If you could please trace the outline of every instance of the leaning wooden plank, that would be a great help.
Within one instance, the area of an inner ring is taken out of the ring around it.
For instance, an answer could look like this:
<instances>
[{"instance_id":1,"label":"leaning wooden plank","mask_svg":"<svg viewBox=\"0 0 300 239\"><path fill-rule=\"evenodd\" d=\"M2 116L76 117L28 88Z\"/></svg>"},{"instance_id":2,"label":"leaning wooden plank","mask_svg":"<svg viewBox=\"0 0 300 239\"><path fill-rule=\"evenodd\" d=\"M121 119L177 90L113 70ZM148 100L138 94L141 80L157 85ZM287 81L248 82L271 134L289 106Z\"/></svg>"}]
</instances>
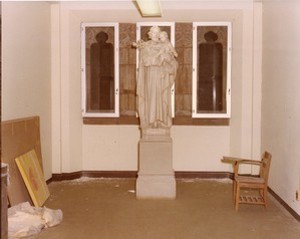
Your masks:
<instances>
[{"instance_id":1,"label":"leaning wooden plank","mask_svg":"<svg viewBox=\"0 0 300 239\"><path fill-rule=\"evenodd\" d=\"M32 203L30 196L28 192L15 162L15 158L31 150L31 149L35 149L37 155L41 166L42 164L40 133L39 119L38 115L33 117L23 118L12 120L5 121L1 122L1 136L2 144L1 161L8 164L8 175L9 181L7 191L8 196L10 205L13 206L26 201Z\"/></svg>"},{"instance_id":2,"label":"leaning wooden plank","mask_svg":"<svg viewBox=\"0 0 300 239\"><path fill-rule=\"evenodd\" d=\"M37 156L34 150L32 150L20 156L15 159L19 170L21 174L33 202L36 207L42 207L45 202L49 196L50 195L40 164L39 164Z\"/></svg>"}]
</instances>

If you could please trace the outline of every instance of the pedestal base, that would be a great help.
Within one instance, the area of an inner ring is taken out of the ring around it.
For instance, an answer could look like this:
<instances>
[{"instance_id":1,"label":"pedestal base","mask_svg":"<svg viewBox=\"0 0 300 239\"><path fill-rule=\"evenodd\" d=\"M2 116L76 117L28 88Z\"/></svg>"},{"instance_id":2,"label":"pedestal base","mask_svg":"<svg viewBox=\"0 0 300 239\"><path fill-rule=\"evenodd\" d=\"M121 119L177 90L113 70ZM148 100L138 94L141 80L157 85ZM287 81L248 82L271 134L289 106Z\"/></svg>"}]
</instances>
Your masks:
<instances>
[{"instance_id":1,"label":"pedestal base","mask_svg":"<svg viewBox=\"0 0 300 239\"><path fill-rule=\"evenodd\" d=\"M137 182L136 187L136 197L139 199L176 199L176 182L174 172L172 166L172 140L169 135L164 132L157 131L147 135L142 138L139 143L139 169Z\"/></svg>"},{"instance_id":2,"label":"pedestal base","mask_svg":"<svg viewBox=\"0 0 300 239\"><path fill-rule=\"evenodd\" d=\"M137 195L136 194L137 199L175 199L176 197L176 183L174 175L139 175L137 181L136 187Z\"/></svg>"}]
</instances>

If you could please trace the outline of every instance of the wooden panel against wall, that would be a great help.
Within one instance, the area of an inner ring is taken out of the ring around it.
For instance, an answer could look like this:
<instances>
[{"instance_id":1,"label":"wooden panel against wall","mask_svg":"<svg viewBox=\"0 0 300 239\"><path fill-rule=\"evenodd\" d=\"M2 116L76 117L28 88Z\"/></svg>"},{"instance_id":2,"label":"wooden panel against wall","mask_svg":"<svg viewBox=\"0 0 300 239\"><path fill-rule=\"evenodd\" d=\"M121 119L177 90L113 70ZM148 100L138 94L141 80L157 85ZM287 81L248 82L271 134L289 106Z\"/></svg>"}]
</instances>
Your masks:
<instances>
[{"instance_id":1,"label":"wooden panel against wall","mask_svg":"<svg viewBox=\"0 0 300 239\"><path fill-rule=\"evenodd\" d=\"M31 199L29 195L20 173L15 162L15 158L33 149L35 150L40 164L42 168L42 158L41 151L40 134L39 117L32 117L20 119L1 122L1 134L2 145L1 160L9 165L8 172L9 177L8 194L9 201L12 206L22 202L28 201L31 202Z\"/></svg>"}]
</instances>

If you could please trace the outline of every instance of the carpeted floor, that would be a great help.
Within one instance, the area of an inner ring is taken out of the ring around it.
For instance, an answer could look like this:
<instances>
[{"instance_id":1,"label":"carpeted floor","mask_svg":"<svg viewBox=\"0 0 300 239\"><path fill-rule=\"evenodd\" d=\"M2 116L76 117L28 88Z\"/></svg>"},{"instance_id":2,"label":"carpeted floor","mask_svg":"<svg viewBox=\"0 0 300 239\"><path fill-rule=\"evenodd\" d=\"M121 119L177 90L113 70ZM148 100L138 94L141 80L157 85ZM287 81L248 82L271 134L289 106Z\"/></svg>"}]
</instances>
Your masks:
<instances>
[{"instance_id":1,"label":"carpeted floor","mask_svg":"<svg viewBox=\"0 0 300 239\"><path fill-rule=\"evenodd\" d=\"M45 229L39 234L38 239L202 239L300 239L300 223L287 212L269 194L269 206L266 210L263 206L241 205L239 211L235 211L232 200L232 185L230 180L177 180L177 200L137 200L135 196L135 179L83 179L59 182L52 182L49 186L51 195L44 206L53 209L62 209L64 216L63 222L56 227Z\"/></svg>"}]
</instances>

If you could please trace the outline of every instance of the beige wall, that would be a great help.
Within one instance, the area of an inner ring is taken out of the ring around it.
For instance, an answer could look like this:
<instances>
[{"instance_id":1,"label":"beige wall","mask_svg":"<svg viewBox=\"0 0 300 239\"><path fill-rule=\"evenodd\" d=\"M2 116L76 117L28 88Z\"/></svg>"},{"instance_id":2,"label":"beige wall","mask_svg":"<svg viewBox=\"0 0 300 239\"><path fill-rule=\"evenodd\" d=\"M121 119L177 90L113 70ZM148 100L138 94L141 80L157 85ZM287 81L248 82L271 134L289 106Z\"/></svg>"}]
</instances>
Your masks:
<instances>
[{"instance_id":1,"label":"beige wall","mask_svg":"<svg viewBox=\"0 0 300 239\"><path fill-rule=\"evenodd\" d=\"M300 18L299 11L300 7L300 3L295 1L266 1L263 5L263 10L264 14L263 19L263 76L262 109L262 148L269 150L273 155L273 159L271 167L270 186L278 195L296 211L300 214L300 203L296 201L296 190L299 189L300 167L300 151L299 147L300 141L300 71L299 65L300 59L300 30L299 26Z\"/></svg>"},{"instance_id":2,"label":"beige wall","mask_svg":"<svg viewBox=\"0 0 300 239\"><path fill-rule=\"evenodd\" d=\"M52 170L51 145L51 99L50 95L51 91L51 81L50 62L51 58L50 37L50 26L51 22L50 13L50 4L45 2L36 3L22 2L2 2L2 120L7 120L26 117L36 115L40 116L41 130L42 151L45 175L47 179L51 177Z\"/></svg>"},{"instance_id":3,"label":"beige wall","mask_svg":"<svg viewBox=\"0 0 300 239\"><path fill-rule=\"evenodd\" d=\"M189 5L182 2L173 3L163 2L164 18L141 18L131 2L122 4L84 3L58 3L52 5L52 37L58 44L52 46L52 59L55 65L52 69L52 90L61 93L52 98L52 112L56 112L52 120L55 138L53 141L62 143L54 145L52 153L59 156L53 158L53 173L70 172L81 170L137 170L137 156L139 135L138 126L109 126L83 125L81 115L81 88L80 65L80 22L124 22L133 23L141 21L167 21L182 22L205 21L231 21L233 25L232 97L232 118L229 126L176 126L172 128L174 166L175 170L186 171L228 171L232 168L219 162L222 155L230 155L247 157L260 156L260 99L253 98L254 92L260 92L260 74L253 80L253 69L260 64L253 65L253 54L259 58L260 54L259 50L254 54L254 31L260 38L261 32L253 25L254 15L253 6L252 1L242 1L234 2L230 1L210 2L201 1L197 3L193 2ZM257 14L256 19L257 23L261 25L261 14Z\"/></svg>"}]
</instances>

